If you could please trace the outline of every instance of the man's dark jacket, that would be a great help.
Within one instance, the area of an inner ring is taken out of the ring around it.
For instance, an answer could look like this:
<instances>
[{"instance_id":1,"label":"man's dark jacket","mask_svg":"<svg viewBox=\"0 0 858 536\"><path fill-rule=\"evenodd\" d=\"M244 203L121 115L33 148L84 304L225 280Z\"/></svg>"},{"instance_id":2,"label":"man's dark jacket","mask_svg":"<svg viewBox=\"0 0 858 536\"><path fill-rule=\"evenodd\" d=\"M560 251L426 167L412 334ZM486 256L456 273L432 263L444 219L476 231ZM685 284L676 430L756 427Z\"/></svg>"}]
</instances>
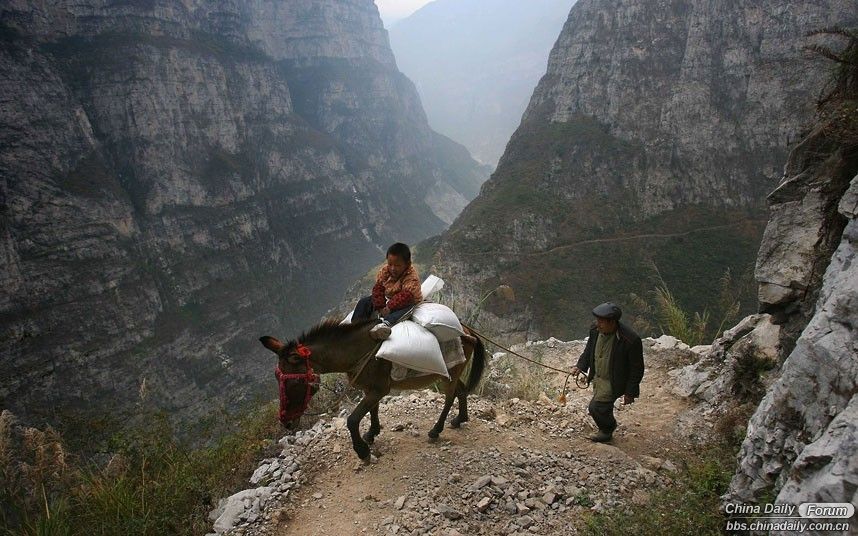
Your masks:
<instances>
[{"instance_id":1,"label":"man's dark jacket","mask_svg":"<svg viewBox=\"0 0 858 536\"><path fill-rule=\"evenodd\" d=\"M611 385L614 397L618 398L625 395L635 398L639 397L639 386L644 373L644 368L641 339L635 332L622 323L618 323L617 338L614 342L610 358L611 370ZM584 351L578 361L576 366L583 371L588 371L588 378L591 382L595 375L595 346L599 334L594 325L590 331L588 341Z\"/></svg>"}]
</instances>

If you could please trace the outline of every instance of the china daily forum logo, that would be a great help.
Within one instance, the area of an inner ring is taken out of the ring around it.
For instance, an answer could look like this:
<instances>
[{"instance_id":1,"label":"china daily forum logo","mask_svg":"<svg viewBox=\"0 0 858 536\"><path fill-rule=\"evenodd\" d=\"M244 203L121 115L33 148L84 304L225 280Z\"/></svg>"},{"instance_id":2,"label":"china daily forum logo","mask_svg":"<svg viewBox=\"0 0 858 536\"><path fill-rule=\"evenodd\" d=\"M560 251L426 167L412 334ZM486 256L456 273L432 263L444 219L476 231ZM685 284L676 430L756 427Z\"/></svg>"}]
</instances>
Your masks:
<instances>
[{"instance_id":1,"label":"china daily forum logo","mask_svg":"<svg viewBox=\"0 0 858 536\"><path fill-rule=\"evenodd\" d=\"M728 503L725 507L725 514L736 517L763 516L771 518L776 516L810 519L849 519L855 514L855 506L849 503L803 503L797 506L792 504L768 504L760 505Z\"/></svg>"},{"instance_id":2,"label":"china daily forum logo","mask_svg":"<svg viewBox=\"0 0 858 536\"><path fill-rule=\"evenodd\" d=\"M832 532L842 533L850 530L851 518L855 512L854 505L847 503L803 503L798 506L790 504L775 504L751 505L730 503L725 506L725 513L731 517L726 524L726 533L766 532L777 531L795 533L813 532L815 533Z\"/></svg>"}]
</instances>

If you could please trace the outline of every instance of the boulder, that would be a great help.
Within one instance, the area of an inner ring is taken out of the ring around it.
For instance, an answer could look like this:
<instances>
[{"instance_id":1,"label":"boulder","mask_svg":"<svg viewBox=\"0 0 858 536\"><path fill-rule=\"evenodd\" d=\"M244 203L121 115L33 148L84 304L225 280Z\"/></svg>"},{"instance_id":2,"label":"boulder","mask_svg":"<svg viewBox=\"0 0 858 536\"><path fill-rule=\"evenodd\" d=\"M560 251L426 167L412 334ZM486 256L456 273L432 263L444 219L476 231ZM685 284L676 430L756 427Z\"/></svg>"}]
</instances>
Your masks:
<instances>
[{"instance_id":1,"label":"boulder","mask_svg":"<svg viewBox=\"0 0 858 536\"><path fill-rule=\"evenodd\" d=\"M222 534L233 527L239 520L248 508L248 501L251 506L255 504L261 507L270 498L273 488L269 487L258 487L260 488L249 489L241 491L233 495L226 499L221 512L214 523L213 529L218 534Z\"/></svg>"}]
</instances>

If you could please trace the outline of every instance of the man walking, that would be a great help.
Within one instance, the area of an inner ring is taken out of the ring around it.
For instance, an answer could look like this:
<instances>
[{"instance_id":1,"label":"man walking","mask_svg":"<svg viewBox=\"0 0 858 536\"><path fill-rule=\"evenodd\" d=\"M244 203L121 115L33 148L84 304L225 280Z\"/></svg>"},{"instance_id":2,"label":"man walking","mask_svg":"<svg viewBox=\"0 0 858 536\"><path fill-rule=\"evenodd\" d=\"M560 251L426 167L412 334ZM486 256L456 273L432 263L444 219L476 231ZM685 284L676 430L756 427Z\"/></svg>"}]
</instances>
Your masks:
<instances>
[{"instance_id":1,"label":"man walking","mask_svg":"<svg viewBox=\"0 0 858 536\"><path fill-rule=\"evenodd\" d=\"M618 305L608 302L595 307L592 312L595 317L595 326L591 329L585 350L572 370L574 376L585 371L595 393L587 408L599 429L598 433L589 438L596 442L609 442L617 425L613 412L615 400L623 396L623 404L631 404L639 395L639 385L644 372L642 349L642 342L639 336L625 324L619 322L622 313Z\"/></svg>"}]
</instances>

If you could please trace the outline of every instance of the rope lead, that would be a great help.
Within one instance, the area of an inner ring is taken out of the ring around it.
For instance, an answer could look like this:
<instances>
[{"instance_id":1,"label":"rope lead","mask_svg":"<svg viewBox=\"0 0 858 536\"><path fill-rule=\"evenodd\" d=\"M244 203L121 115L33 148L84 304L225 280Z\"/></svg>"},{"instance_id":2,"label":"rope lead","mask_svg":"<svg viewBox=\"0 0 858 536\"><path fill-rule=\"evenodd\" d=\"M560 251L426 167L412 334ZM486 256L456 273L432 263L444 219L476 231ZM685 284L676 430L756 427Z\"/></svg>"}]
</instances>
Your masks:
<instances>
[{"instance_id":1,"label":"rope lead","mask_svg":"<svg viewBox=\"0 0 858 536\"><path fill-rule=\"evenodd\" d=\"M569 378L572 376L571 372L550 366L539 362L522 355L502 345L481 333L470 326L465 326L476 335L497 347L524 360L542 367L566 375L563 388L558 398L558 402L562 404L566 404L566 395ZM579 374L575 379L576 385L580 388L587 388L589 385L589 380L585 375ZM585 385L582 386L582 380ZM581 380L582 375L584 379Z\"/></svg>"}]
</instances>

